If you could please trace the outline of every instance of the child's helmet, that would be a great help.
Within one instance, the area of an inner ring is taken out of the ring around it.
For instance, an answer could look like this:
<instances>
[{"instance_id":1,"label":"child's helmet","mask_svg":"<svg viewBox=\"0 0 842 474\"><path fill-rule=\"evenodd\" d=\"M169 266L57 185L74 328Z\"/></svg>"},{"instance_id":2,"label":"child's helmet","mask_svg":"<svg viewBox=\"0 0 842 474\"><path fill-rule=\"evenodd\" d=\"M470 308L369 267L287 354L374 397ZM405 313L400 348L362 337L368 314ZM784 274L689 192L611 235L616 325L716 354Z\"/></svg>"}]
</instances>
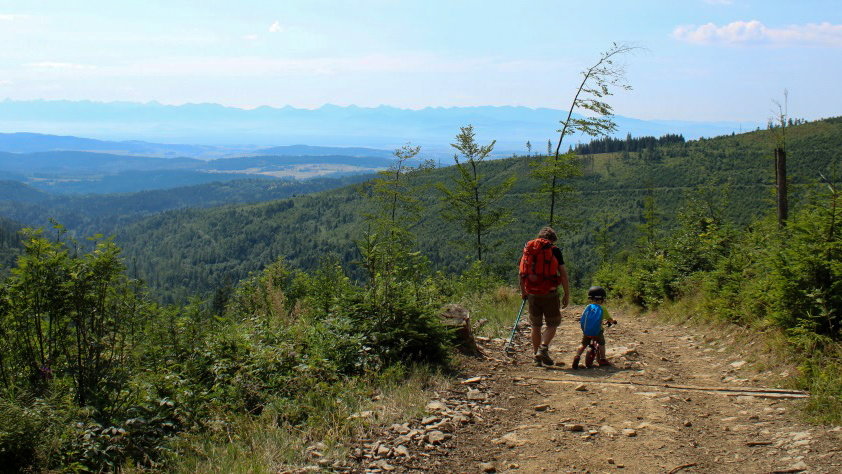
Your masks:
<instances>
[{"instance_id":1,"label":"child's helmet","mask_svg":"<svg viewBox=\"0 0 842 474\"><path fill-rule=\"evenodd\" d=\"M599 286L591 286L588 291L588 299L605 299L607 296L606 290Z\"/></svg>"}]
</instances>

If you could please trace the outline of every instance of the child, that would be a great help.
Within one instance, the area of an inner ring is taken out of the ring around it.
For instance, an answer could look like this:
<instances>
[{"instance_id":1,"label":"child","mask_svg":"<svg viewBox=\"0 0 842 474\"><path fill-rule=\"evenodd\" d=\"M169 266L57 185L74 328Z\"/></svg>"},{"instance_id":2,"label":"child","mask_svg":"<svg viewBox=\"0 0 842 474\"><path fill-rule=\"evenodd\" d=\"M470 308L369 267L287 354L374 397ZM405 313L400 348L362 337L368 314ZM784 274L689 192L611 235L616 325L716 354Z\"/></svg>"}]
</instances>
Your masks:
<instances>
[{"instance_id":1,"label":"child","mask_svg":"<svg viewBox=\"0 0 842 474\"><path fill-rule=\"evenodd\" d=\"M588 294L588 299L591 303L585 309L580 319L580 323L583 333L582 342L573 360L572 369L579 369L580 357L582 353L588 346L591 339L596 339L600 344L599 348L598 361L599 366L607 366L611 364L606 358L605 354L606 346L602 325L604 321L609 325L615 323L603 306L607 293L602 287L594 286L589 289Z\"/></svg>"}]
</instances>

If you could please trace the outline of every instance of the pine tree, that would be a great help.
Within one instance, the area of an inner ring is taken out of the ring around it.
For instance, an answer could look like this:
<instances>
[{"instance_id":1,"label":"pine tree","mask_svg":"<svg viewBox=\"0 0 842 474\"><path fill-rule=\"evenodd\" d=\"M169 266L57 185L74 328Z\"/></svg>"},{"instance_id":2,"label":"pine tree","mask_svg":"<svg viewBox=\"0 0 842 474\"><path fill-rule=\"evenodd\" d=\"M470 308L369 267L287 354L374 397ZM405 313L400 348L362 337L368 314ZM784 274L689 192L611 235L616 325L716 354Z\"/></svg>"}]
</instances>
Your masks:
<instances>
[{"instance_id":1,"label":"pine tree","mask_svg":"<svg viewBox=\"0 0 842 474\"><path fill-rule=\"evenodd\" d=\"M495 141L482 147L476 143L473 126L460 127L460 132L456 137L456 143L450 145L460 152L453 156L458 174L452 181L453 189L440 185L436 187L443 193L444 208L443 217L448 220L456 222L471 236L478 260L482 261L484 252L487 248L487 243L483 240L493 229L504 226L508 223L510 212L499 205L501 200L512 187L515 180L513 176L496 185L491 185L480 172L480 166L485 158L489 156L493 149Z\"/></svg>"}]
</instances>

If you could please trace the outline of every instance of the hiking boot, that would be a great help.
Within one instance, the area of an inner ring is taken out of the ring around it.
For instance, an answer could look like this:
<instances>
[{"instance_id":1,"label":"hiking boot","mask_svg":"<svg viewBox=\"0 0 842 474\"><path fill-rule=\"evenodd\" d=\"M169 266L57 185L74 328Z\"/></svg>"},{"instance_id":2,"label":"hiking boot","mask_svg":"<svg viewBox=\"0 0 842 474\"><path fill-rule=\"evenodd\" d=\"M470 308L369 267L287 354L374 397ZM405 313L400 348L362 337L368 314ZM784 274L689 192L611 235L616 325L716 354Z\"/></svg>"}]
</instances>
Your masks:
<instances>
[{"instance_id":1,"label":"hiking boot","mask_svg":"<svg viewBox=\"0 0 842 474\"><path fill-rule=\"evenodd\" d=\"M549 353L548 346L544 345L540 345L539 350L535 354L535 358L545 365L550 366L554 366L554 361L550 358Z\"/></svg>"},{"instance_id":2,"label":"hiking boot","mask_svg":"<svg viewBox=\"0 0 842 474\"><path fill-rule=\"evenodd\" d=\"M533 363L535 367L542 367L542 363L541 358L537 355L535 355L534 358Z\"/></svg>"},{"instance_id":3,"label":"hiking boot","mask_svg":"<svg viewBox=\"0 0 842 474\"><path fill-rule=\"evenodd\" d=\"M575 356L573 360L572 367L572 369L576 370L579 369L580 357L581 356Z\"/></svg>"},{"instance_id":4,"label":"hiking boot","mask_svg":"<svg viewBox=\"0 0 842 474\"><path fill-rule=\"evenodd\" d=\"M606 359L601 359L598 362L599 367L610 366L613 365Z\"/></svg>"}]
</instances>

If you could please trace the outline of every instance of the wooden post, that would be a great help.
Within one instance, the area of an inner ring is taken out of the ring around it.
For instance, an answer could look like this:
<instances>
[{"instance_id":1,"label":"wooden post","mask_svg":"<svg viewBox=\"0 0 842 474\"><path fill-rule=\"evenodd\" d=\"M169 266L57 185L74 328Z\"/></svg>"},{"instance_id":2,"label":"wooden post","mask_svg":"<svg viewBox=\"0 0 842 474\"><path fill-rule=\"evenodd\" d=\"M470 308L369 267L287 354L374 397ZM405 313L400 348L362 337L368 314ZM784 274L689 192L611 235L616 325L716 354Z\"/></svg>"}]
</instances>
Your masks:
<instances>
[{"instance_id":1,"label":"wooden post","mask_svg":"<svg viewBox=\"0 0 842 474\"><path fill-rule=\"evenodd\" d=\"M787 185L786 164L786 153L783 148L779 147L775 149L776 186L777 194L777 213L779 226L783 227L787 219L788 215Z\"/></svg>"}]
</instances>

